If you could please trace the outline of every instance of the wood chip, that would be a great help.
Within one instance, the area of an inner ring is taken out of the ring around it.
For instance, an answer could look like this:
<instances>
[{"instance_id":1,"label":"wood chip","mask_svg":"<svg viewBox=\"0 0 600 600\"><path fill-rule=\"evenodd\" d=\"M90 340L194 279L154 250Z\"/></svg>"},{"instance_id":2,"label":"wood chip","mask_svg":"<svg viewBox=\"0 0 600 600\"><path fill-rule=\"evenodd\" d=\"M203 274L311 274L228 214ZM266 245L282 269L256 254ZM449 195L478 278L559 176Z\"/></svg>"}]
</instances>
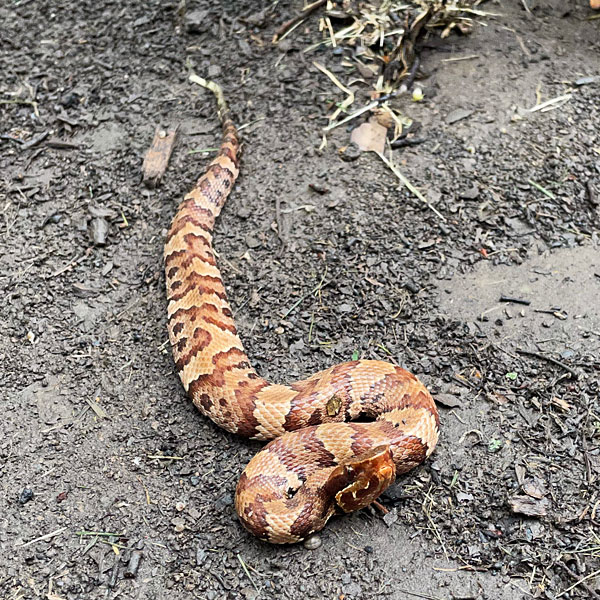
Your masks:
<instances>
[{"instance_id":1,"label":"wood chip","mask_svg":"<svg viewBox=\"0 0 600 600\"><path fill-rule=\"evenodd\" d=\"M546 498L537 499L527 496L519 495L521 496L513 496L510 500L510 506L513 513L521 514L526 516L535 517L541 517L547 515L547 512L550 507L550 501Z\"/></svg>"},{"instance_id":2,"label":"wood chip","mask_svg":"<svg viewBox=\"0 0 600 600\"><path fill-rule=\"evenodd\" d=\"M161 128L156 129L152 144L145 156L142 169L143 171L143 183L148 187L153 188L157 186L165 172L175 143L178 127L174 129L167 131Z\"/></svg>"}]
</instances>

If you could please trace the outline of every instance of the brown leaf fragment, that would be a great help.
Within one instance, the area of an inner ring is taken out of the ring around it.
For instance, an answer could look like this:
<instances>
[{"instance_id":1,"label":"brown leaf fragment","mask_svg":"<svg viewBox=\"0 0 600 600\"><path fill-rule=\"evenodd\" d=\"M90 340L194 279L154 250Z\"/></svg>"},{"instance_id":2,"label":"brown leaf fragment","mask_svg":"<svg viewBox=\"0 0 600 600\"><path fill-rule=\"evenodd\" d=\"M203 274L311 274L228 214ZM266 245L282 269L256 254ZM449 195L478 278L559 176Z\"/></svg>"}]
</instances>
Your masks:
<instances>
[{"instance_id":1,"label":"brown leaf fragment","mask_svg":"<svg viewBox=\"0 0 600 600\"><path fill-rule=\"evenodd\" d=\"M378 67L374 64L365 64L357 60L356 63L356 67L360 74L362 78L366 79L370 79L374 78L377 74Z\"/></svg>"},{"instance_id":2,"label":"brown leaf fragment","mask_svg":"<svg viewBox=\"0 0 600 600\"><path fill-rule=\"evenodd\" d=\"M457 407L461 405L460 399L453 395L449 394L441 393L443 394L436 394L435 399L436 403L448 408L453 408Z\"/></svg>"},{"instance_id":3,"label":"brown leaf fragment","mask_svg":"<svg viewBox=\"0 0 600 600\"><path fill-rule=\"evenodd\" d=\"M178 128L167 131L161 128L156 129L152 144L145 156L142 169L143 171L143 181L146 186L152 188L157 186L165 172L175 143Z\"/></svg>"},{"instance_id":4,"label":"brown leaf fragment","mask_svg":"<svg viewBox=\"0 0 600 600\"><path fill-rule=\"evenodd\" d=\"M523 482L522 487L523 491L529 496L536 499L540 499L547 495L547 490L543 483L537 478L528 479Z\"/></svg>"},{"instance_id":5,"label":"brown leaf fragment","mask_svg":"<svg viewBox=\"0 0 600 600\"><path fill-rule=\"evenodd\" d=\"M357 144L361 151L374 151L379 153L383 153L385 146L385 142L387 133L387 129L378 123L376 119L372 118L367 122L354 129L351 134L351 141Z\"/></svg>"},{"instance_id":6,"label":"brown leaf fragment","mask_svg":"<svg viewBox=\"0 0 600 600\"><path fill-rule=\"evenodd\" d=\"M550 507L550 501L546 498L537 499L529 496L520 495L518 496L513 496L510 500L510 506L513 513L520 514L532 517L541 517L547 515L547 512Z\"/></svg>"},{"instance_id":7,"label":"brown leaf fragment","mask_svg":"<svg viewBox=\"0 0 600 600\"><path fill-rule=\"evenodd\" d=\"M490 397L500 405L507 404L510 400L504 395L498 392L493 392L493 395Z\"/></svg>"}]
</instances>

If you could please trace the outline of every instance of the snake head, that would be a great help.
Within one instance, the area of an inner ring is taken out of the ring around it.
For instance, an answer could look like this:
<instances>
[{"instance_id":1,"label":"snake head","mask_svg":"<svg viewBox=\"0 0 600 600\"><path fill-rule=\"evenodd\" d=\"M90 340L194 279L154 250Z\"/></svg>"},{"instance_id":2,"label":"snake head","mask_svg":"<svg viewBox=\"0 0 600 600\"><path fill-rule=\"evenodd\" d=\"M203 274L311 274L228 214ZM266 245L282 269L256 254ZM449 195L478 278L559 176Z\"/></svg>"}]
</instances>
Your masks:
<instances>
[{"instance_id":1,"label":"snake head","mask_svg":"<svg viewBox=\"0 0 600 600\"><path fill-rule=\"evenodd\" d=\"M347 513L366 507L378 498L385 489L396 479L396 469L389 446L379 446L337 467L330 477L328 484L336 486L339 490L335 495L335 501L342 510Z\"/></svg>"}]
</instances>

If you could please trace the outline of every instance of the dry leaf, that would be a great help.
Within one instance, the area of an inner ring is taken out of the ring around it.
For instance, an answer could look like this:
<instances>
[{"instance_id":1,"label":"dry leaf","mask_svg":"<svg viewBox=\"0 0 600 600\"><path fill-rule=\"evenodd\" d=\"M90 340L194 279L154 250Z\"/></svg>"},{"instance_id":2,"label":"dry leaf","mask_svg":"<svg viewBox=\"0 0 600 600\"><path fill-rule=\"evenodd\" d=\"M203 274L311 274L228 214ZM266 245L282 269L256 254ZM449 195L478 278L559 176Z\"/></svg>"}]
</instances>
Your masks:
<instances>
[{"instance_id":1,"label":"dry leaf","mask_svg":"<svg viewBox=\"0 0 600 600\"><path fill-rule=\"evenodd\" d=\"M498 392L493 392L493 394L488 394L488 398L493 400L497 402L497 403L501 405L505 404L509 402L509 399L504 395Z\"/></svg>"},{"instance_id":2,"label":"dry leaf","mask_svg":"<svg viewBox=\"0 0 600 600\"><path fill-rule=\"evenodd\" d=\"M374 151L383 154L385 147L385 143L387 132L387 128L383 127L377 122L376 118L372 118L368 122L364 123L352 131L351 136L351 141L357 145L361 151Z\"/></svg>"}]
</instances>

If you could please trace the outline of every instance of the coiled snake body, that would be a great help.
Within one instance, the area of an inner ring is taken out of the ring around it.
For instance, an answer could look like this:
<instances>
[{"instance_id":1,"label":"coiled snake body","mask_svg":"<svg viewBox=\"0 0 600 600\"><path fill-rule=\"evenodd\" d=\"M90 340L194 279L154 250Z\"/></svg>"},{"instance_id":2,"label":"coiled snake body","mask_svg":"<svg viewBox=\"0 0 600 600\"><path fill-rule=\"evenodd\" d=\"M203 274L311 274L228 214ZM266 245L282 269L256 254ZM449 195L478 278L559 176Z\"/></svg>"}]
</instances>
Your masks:
<instances>
[{"instance_id":1,"label":"coiled snake body","mask_svg":"<svg viewBox=\"0 0 600 600\"><path fill-rule=\"evenodd\" d=\"M239 138L219 86L192 75L192 80L214 91L224 132L220 151L180 205L169 232L164 251L168 302L168 329L176 367L186 392L200 411L224 429L256 440L272 440L247 465L236 488L235 506L242 524L257 537L273 543L294 543L321 529L338 507L347 513L369 505L401 474L413 468L431 454L438 440L439 418L431 395L415 376L396 366L380 361L360 360L339 364L288 386L268 383L253 370L239 338L212 248L213 226L238 175Z\"/></svg>"}]
</instances>

